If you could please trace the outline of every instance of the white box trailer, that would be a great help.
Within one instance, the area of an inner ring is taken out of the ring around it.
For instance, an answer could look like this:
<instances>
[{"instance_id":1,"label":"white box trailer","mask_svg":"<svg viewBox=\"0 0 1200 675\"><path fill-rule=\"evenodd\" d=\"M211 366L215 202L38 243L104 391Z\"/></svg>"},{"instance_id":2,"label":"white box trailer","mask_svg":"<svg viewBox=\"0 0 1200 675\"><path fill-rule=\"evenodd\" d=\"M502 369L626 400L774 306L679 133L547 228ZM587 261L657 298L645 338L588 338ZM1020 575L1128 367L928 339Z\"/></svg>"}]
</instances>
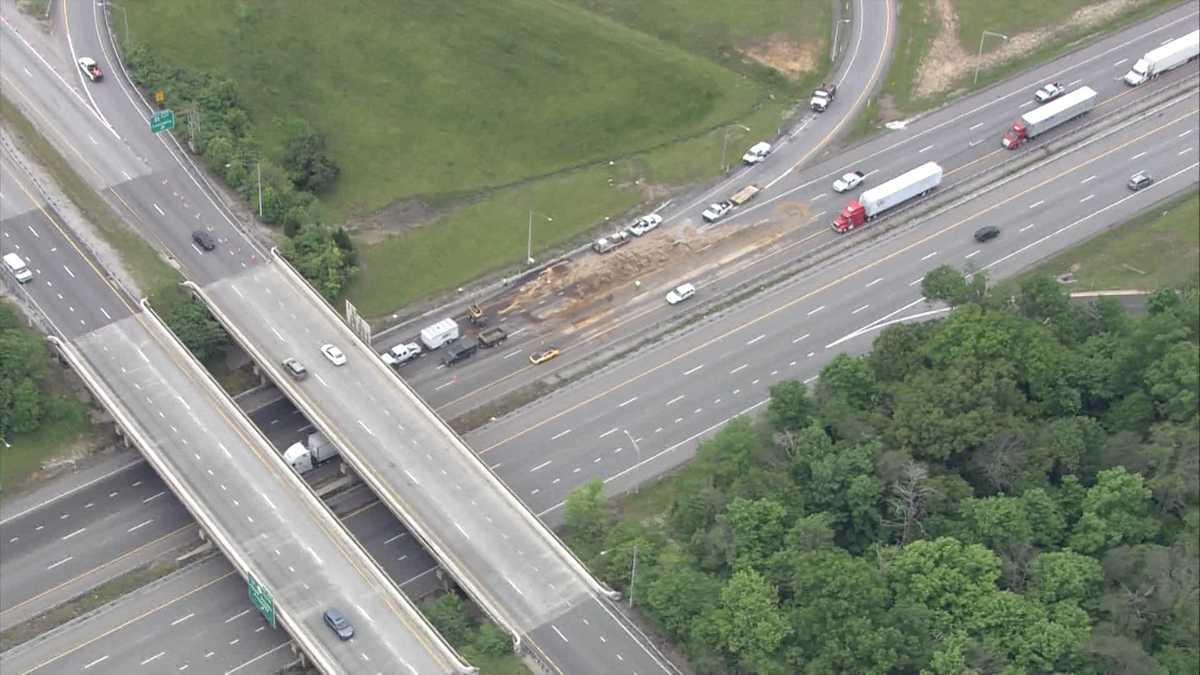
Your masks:
<instances>
[{"instance_id":1,"label":"white box trailer","mask_svg":"<svg viewBox=\"0 0 1200 675\"><path fill-rule=\"evenodd\" d=\"M943 175L942 167L934 162L928 162L909 171L878 186L864 191L858 200L863 207L868 218L873 217L879 213L937 187L941 182Z\"/></svg>"},{"instance_id":2,"label":"white box trailer","mask_svg":"<svg viewBox=\"0 0 1200 675\"><path fill-rule=\"evenodd\" d=\"M1013 149L1017 147L1026 139L1031 139L1070 120L1085 114L1095 106L1097 95L1090 87L1083 86L1050 103L1022 115L1003 136L1002 141L1003 148Z\"/></svg>"},{"instance_id":3,"label":"white box trailer","mask_svg":"<svg viewBox=\"0 0 1200 675\"><path fill-rule=\"evenodd\" d=\"M1175 39L1148 52L1134 64L1130 71L1124 77L1125 83L1131 86L1136 86L1184 64L1200 55L1200 29Z\"/></svg>"},{"instance_id":4,"label":"white box trailer","mask_svg":"<svg viewBox=\"0 0 1200 675\"><path fill-rule=\"evenodd\" d=\"M459 326L452 318L446 318L435 323L421 330L420 335L420 340L428 350L434 350L459 337Z\"/></svg>"},{"instance_id":5,"label":"white box trailer","mask_svg":"<svg viewBox=\"0 0 1200 675\"><path fill-rule=\"evenodd\" d=\"M321 432L312 432L307 439L307 447L312 457L313 465L319 465L340 454L337 447L330 442Z\"/></svg>"},{"instance_id":6,"label":"white box trailer","mask_svg":"<svg viewBox=\"0 0 1200 675\"><path fill-rule=\"evenodd\" d=\"M880 185L863 192L857 200L852 200L834 220L833 229L839 232L845 232L861 225L885 211L934 189L941 183L943 176L943 168L935 162L927 162Z\"/></svg>"}]
</instances>

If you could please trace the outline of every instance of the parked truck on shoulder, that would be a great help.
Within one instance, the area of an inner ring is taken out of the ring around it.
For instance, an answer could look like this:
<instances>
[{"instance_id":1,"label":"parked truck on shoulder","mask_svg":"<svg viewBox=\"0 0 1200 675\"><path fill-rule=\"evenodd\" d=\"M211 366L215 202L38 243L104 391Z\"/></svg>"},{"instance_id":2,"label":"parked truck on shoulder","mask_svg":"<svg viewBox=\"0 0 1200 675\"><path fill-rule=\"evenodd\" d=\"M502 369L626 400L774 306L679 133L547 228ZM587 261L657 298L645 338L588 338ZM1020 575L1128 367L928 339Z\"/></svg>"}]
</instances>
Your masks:
<instances>
[{"instance_id":1,"label":"parked truck on shoulder","mask_svg":"<svg viewBox=\"0 0 1200 675\"><path fill-rule=\"evenodd\" d=\"M935 162L928 162L861 194L858 199L851 200L835 219L832 226L835 231L841 233L854 229L888 210L919 196L926 194L940 185L943 175L942 167Z\"/></svg>"},{"instance_id":2,"label":"parked truck on shoulder","mask_svg":"<svg viewBox=\"0 0 1200 675\"><path fill-rule=\"evenodd\" d=\"M1124 77L1125 84L1136 86L1184 64L1200 56L1200 29L1189 34L1173 40L1148 52L1135 62L1131 69Z\"/></svg>"},{"instance_id":3,"label":"parked truck on shoulder","mask_svg":"<svg viewBox=\"0 0 1200 675\"><path fill-rule=\"evenodd\" d=\"M1096 103L1096 92L1089 87L1084 86L1063 96L1057 100L1022 115L1005 133L1002 139L1002 146L1008 149L1016 149L1025 139L1032 139L1049 130L1057 127L1090 111Z\"/></svg>"}]
</instances>

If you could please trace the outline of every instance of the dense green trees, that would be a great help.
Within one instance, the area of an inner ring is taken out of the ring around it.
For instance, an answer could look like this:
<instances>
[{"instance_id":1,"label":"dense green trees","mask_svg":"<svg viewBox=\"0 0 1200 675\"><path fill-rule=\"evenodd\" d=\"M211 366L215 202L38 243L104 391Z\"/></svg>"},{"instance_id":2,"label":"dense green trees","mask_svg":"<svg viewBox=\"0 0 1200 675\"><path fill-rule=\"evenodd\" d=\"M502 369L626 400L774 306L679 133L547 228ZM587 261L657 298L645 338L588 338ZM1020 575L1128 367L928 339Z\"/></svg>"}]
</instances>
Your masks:
<instances>
[{"instance_id":1,"label":"dense green trees","mask_svg":"<svg viewBox=\"0 0 1200 675\"><path fill-rule=\"evenodd\" d=\"M686 651L698 673L1146 673L1195 673L1200 667L1200 385L1196 288L1154 295L1148 317L1129 318L1111 301L1088 306L1071 303L1055 281L1033 278L1001 297L976 278L946 268L926 277L925 293L955 306L943 320L886 329L866 357L839 356L828 364L812 392L796 381L774 385L762 424L739 418L699 445L696 459L670 481L672 502L664 517L638 522L616 520L603 502L598 482L571 496L567 503L567 537L589 564L616 587L629 591L631 550L639 551L635 593L645 614Z\"/></svg>"},{"instance_id":2,"label":"dense green trees","mask_svg":"<svg viewBox=\"0 0 1200 675\"><path fill-rule=\"evenodd\" d=\"M41 427L76 413L66 400L47 390L46 379L50 364L50 357L46 341L37 334L22 330L18 314L10 305L0 302L0 439L9 439L14 434L34 431ZM0 448L0 462L3 462L3 448Z\"/></svg>"},{"instance_id":3,"label":"dense green trees","mask_svg":"<svg viewBox=\"0 0 1200 675\"><path fill-rule=\"evenodd\" d=\"M277 163L267 157L255 132L255 126L241 101L236 82L189 68L169 66L142 44L130 45L125 55L135 81L146 90L163 90L169 107L176 111L179 137L188 139L193 151L202 157L209 170L218 175L248 203L258 207L261 198L261 221L282 227L287 238L282 246L297 269L331 300L339 294L357 268L353 244L344 229L321 225L319 203L314 195L331 190L340 174L340 167L330 153L325 136L303 119L274 120L282 128L286 140Z\"/></svg>"}]
</instances>

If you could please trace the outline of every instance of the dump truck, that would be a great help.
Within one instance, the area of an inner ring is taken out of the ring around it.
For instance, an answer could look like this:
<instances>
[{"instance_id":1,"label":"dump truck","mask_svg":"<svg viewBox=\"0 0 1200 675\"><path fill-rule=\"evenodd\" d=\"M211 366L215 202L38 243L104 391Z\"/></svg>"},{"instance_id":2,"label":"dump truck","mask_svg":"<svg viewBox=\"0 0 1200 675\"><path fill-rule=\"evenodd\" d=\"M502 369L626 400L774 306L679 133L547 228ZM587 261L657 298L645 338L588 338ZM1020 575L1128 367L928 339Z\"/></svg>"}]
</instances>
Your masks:
<instances>
[{"instance_id":1,"label":"dump truck","mask_svg":"<svg viewBox=\"0 0 1200 675\"><path fill-rule=\"evenodd\" d=\"M478 341L480 346L486 348L491 348L501 343L507 339L508 335L504 329L499 327L494 327L481 331L478 335Z\"/></svg>"},{"instance_id":2,"label":"dump truck","mask_svg":"<svg viewBox=\"0 0 1200 675\"><path fill-rule=\"evenodd\" d=\"M1032 139L1043 133L1090 111L1096 103L1096 92L1089 87L1084 86L1063 96L1056 100L1022 115L1003 135L1002 146L1008 149L1016 149L1025 139Z\"/></svg>"},{"instance_id":3,"label":"dump truck","mask_svg":"<svg viewBox=\"0 0 1200 675\"><path fill-rule=\"evenodd\" d=\"M1131 86L1136 86L1184 64L1200 56L1200 29L1184 36L1175 39L1148 52L1135 62L1131 69L1124 77L1124 82Z\"/></svg>"},{"instance_id":4,"label":"dump truck","mask_svg":"<svg viewBox=\"0 0 1200 675\"><path fill-rule=\"evenodd\" d=\"M944 169L934 162L928 162L861 194L858 199L851 200L835 219L832 226L835 231L841 233L854 229L884 212L919 196L926 194L941 184Z\"/></svg>"}]
</instances>

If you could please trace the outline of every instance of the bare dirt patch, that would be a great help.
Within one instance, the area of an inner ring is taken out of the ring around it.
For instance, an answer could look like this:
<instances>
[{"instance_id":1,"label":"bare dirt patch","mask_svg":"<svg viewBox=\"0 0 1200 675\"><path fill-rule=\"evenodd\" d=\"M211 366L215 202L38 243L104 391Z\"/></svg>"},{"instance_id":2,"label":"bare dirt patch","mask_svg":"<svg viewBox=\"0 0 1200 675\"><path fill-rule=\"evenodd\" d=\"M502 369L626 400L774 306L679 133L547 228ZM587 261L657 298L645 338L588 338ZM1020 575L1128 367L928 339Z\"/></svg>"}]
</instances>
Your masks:
<instances>
[{"instance_id":1,"label":"bare dirt patch","mask_svg":"<svg viewBox=\"0 0 1200 675\"><path fill-rule=\"evenodd\" d=\"M785 34L776 33L769 36L765 43L747 47L741 49L742 53L753 60L776 70L791 79L796 79L816 69L818 50L817 44L791 42Z\"/></svg>"},{"instance_id":2,"label":"bare dirt patch","mask_svg":"<svg viewBox=\"0 0 1200 675\"><path fill-rule=\"evenodd\" d=\"M769 246L797 227L807 223L810 211L807 202L779 202L757 224L738 227L731 225L699 226L695 224L651 233L610 254L602 255L587 253L549 268L523 286L500 314L525 311L534 322L556 322L555 329L564 334L574 334L605 321L650 293L656 294L686 278L693 279Z\"/></svg>"},{"instance_id":3,"label":"bare dirt patch","mask_svg":"<svg viewBox=\"0 0 1200 675\"><path fill-rule=\"evenodd\" d=\"M414 198L396 202L377 212L347 223L346 228L357 240L366 245L375 244L389 236L405 232L432 222L440 215L433 207L423 201Z\"/></svg>"},{"instance_id":4,"label":"bare dirt patch","mask_svg":"<svg viewBox=\"0 0 1200 675\"><path fill-rule=\"evenodd\" d=\"M922 98L947 91L977 67L987 69L1029 53L1041 44L1054 39L1065 32L1094 26L1147 2L1147 0L1108 0L1084 7L1074 12L1070 18L1060 24L1011 36L1000 48L986 53L981 58L963 48L958 39L959 22L953 0L935 0L934 4L943 27L919 66L915 91L916 96Z\"/></svg>"}]
</instances>

